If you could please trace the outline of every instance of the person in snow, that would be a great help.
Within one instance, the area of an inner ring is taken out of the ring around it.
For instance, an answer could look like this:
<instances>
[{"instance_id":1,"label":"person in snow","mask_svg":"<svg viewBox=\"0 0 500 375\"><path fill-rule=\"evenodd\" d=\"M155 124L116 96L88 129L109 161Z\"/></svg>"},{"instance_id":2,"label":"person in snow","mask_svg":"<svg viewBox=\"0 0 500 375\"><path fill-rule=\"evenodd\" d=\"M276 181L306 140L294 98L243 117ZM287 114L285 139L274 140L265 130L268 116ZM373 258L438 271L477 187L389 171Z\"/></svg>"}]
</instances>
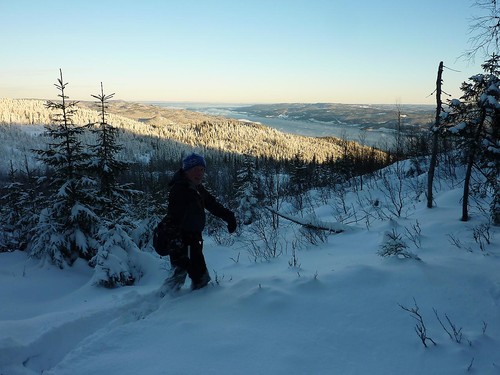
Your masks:
<instances>
[{"instance_id":1,"label":"person in snow","mask_svg":"<svg viewBox=\"0 0 500 375\"><path fill-rule=\"evenodd\" d=\"M174 175L169 185L170 189L167 214L163 220L169 228L170 235L169 248L170 261L173 271L172 275L165 281L165 286L171 290L179 290L185 282L186 276L189 276L192 282L191 286L193 290L205 287L211 279L208 272L203 252L203 244L202 233L206 223L205 209L226 222L229 233L236 231L237 224L234 213L219 203L214 196L207 191L202 183L206 168L206 162L203 156L193 153L183 159L181 168Z\"/></svg>"}]
</instances>

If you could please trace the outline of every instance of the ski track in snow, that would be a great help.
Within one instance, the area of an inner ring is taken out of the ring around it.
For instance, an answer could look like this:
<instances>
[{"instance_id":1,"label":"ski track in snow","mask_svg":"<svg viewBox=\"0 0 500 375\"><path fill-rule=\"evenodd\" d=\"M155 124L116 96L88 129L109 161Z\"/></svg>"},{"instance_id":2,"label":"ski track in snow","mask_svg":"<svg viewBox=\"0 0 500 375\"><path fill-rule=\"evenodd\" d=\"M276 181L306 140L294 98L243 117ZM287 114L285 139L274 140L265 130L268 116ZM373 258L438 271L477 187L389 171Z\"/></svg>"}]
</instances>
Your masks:
<instances>
[{"instance_id":1,"label":"ski track in snow","mask_svg":"<svg viewBox=\"0 0 500 375\"><path fill-rule=\"evenodd\" d=\"M167 295L162 298L158 295L158 290L147 294L141 295L136 292L131 292L123 295L122 300L127 302L110 308L105 311L100 309L94 312L79 313L74 315L69 319L61 317L61 324L53 326L32 342L23 344L8 337L0 341L0 361L10 374L46 374L76 348L83 348L92 345L93 340L122 326L145 318L157 310L164 299L174 299L180 297L186 293L182 291L177 295ZM20 372L14 369L22 363L27 372ZM59 314L50 314L46 319L53 319L53 315ZM0 369L0 375L4 375L4 370ZM45 350L49 347L53 350Z\"/></svg>"}]
</instances>

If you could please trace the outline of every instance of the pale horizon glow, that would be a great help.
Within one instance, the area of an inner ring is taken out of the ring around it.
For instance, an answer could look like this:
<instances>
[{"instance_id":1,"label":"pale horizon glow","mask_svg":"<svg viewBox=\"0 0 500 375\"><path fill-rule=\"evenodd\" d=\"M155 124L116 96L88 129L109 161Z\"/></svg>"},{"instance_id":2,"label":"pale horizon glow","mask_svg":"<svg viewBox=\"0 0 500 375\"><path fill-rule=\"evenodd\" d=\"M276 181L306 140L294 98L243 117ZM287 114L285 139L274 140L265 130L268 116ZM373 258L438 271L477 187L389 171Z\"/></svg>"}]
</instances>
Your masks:
<instances>
[{"instance_id":1,"label":"pale horizon glow","mask_svg":"<svg viewBox=\"0 0 500 375\"><path fill-rule=\"evenodd\" d=\"M384 2L339 0L289 0L236 2L227 0L143 1L44 1L17 0L0 2L0 26L3 53L0 62L0 97L19 98L56 99L58 92L54 86L62 69L69 98L75 100L94 100L91 96L99 93L101 81L106 93L115 93L115 99L138 101L249 103L322 102L368 104L434 104L436 100L433 94L439 62L445 61L444 90L454 98L461 96L460 85L474 74L481 72L481 60L472 64L459 57L469 48L471 17L485 11L473 6L474 0L441 0L403 1L389 0Z\"/></svg>"}]
</instances>

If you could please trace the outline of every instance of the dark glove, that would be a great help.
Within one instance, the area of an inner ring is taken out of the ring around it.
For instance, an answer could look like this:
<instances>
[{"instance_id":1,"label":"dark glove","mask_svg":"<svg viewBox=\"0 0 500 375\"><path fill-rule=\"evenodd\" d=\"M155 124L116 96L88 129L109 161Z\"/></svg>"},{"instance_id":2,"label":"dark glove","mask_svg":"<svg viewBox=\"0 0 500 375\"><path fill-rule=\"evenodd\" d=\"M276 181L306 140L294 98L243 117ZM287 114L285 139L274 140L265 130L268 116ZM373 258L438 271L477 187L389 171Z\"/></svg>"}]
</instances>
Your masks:
<instances>
[{"instance_id":1,"label":"dark glove","mask_svg":"<svg viewBox=\"0 0 500 375\"><path fill-rule=\"evenodd\" d=\"M235 231L237 227L237 222L234 213L231 212L227 217L226 219L228 232L231 233L235 232Z\"/></svg>"}]
</instances>

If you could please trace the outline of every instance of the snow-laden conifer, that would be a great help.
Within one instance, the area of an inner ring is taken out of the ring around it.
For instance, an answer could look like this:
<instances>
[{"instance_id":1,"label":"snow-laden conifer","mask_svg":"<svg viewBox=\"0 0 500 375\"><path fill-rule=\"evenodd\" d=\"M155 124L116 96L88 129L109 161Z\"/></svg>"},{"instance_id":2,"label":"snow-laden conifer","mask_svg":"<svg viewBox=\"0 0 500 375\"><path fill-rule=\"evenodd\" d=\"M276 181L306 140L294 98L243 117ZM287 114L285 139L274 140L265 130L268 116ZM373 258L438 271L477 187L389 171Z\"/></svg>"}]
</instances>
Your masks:
<instances>
[{"instance_id":1,"label":"snow-laden conifer","mask_svg":"<svg viewBox=\"0 0 500 375\"><path fill-rule=\"evenodd\" d=\"M91 96L97 99L100 112L100 119L98 123L94 124L91 131L96 135L96 143L89 146L92 155L90 159L89 170L97 181L97 186L95 208L100 220L99 229L96 235L98 241L97 254L92 258L90 263L95 267L94 282L105 287L113 287L132 284L138 276L134 271L133 253L140 251L130 235L134 227L127 215L130 210L130 198L140 193L132 189L132 183L123 184L119 182L120 175L128 169L129 163L119 160L118 156L123 147L118 141L118 129L107 122L107 110L108 102L115 94L106 95L101 82L101 94Z\"/></svg>"},{"instance_id":2,"label":"snow-laden conifer","mask_svg":"<svg viewBox=\"0 0 500 375\"><path fill-rule=\"evenodd\" d=\"M257 188L254 160L249 154L244 156L241 166L238 168L236 177L235 190L236 200L237 206L236 210L240 222L245 225L251 225L258 216L257 197L258 193Z\"/></svg>"},{"instance_id":3,"label":"snow-laden conifer","mask_svg":"<svg viewBox=\"0 0 500 375\"><path fill-rule=\"evenodd\" d=\"M139 193L132 189L132 184L120 184L119 179L120 175L128 169L129 163L119 159L119 153L122 151L123 147L118 141L119 132L118 128L108 123L107 119L108 115L107 110L108 102L115 94L106 95L101 82L101 93L98 95L91 95L98 100L100 116L100 120L91 127L91 131L96 137L96 143L89 146L91 154L89 168L97 182L98 195L97 209L100 216L112 219L120 216L130 196Z\"/></svg>"},{"instance_id":4,"label":"snow-laden conifer","mask_svg":"<svg viewBox=\"0 0 500 375\"><path fill-rule=\"evenodd\" d=\"M40 180L43 184L43 179L39 179L34 176L31 171L26 157L25 162L25 170L18 170L14 169L12 161L9 173L9 182L4 186L2 190L0 214L1 219L0 240L0 251L6 251L25 250L31 238L31 231L37 220L37 215L44 200L43 191L39 185Z\"/></svg>"},{"instance_id":5,"label":"snow-laden conifer","mask_svg":"<svg viewBox=\"0 0 500 375\"><path fill-rule=\"evenodd\" d=\"M462 220L467 222L472 169L476 166L484 176L486 182L494 193L490 208L491 218L495 224L500 224L500 188L499 184L500 168L500 56L494 54L482 66L485 73L477 74L469 78L468 82L464 82L461 87L463 94L460 99L452 99L449 103L449 110L443 114L443 121L449 133L459 138L459 146L465 155L466 173L465 178L462 211Z\"/></svg>"},{"instance_id":6,"label":"snow-laden conifer","mask_svg":"<svg viewBox=\"0 0 500 375\"><path fill-rule=\"evenodd\" d=\"M95 180L89 177L87 168L90 155L86 151L79 137L84 131L85 126L74 125L72 117L77 111L76 102L69 101L65 91L67 84L63 80L62 71L60 71L60 77L55 85L59 92L60 102L48 101L46 107L54 111L52 118L53 123L46 126L46 134L50 140L45 149L35 150L38 157L50 171L48 178L48 196L46 206L39 215L38 222L32 233L32 240L27 248L34 255L41 257L45 255L49 256L50 260L62 268L67 264L70 265L79 257L90 260L95 255L96 247L95 233L98 217L94 211Z\"/></svg>"},{"instance_id":7,"label":"snow-laden conifer","mask_svg":"<svg viewBox=\"0 0 500 375\"><path fill-rule=\"evenodd\" d=\"M133 284L141 275L137 265L137 258L140 250L127 232L125 227L116 223L108 222L108 225L101 226L98 236L101 241L97 255L92 259L91 263L95 268L94 274L92 280L93 284L110 288Z\"/></svg>"}]
</instances>

